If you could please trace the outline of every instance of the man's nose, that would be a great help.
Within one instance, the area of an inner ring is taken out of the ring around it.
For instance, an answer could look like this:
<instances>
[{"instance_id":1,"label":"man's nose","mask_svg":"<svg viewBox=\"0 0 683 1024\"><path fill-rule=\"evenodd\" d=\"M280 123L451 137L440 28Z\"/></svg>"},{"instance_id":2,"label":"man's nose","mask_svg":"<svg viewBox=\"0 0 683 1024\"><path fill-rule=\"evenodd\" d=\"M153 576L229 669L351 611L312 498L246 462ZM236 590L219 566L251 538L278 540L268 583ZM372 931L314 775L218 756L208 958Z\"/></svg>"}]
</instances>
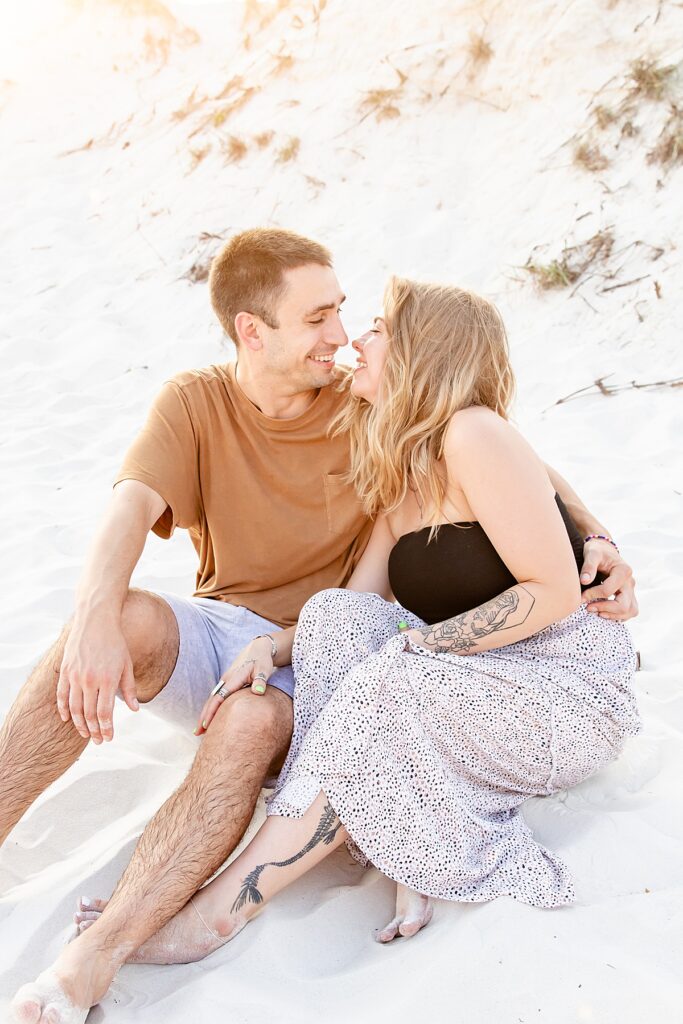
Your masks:
<instances>
[{"instance_id":1,"label":"man's nose","mask_svg":"<svg viewBox=\"0 0 683 1024\"><path fill-rule=\"evenodd\" d=\"M340 347L347 345L349 340L340 318L339 316L330 320L325 340L330 344Z\"/></svg>"}]
</instances>

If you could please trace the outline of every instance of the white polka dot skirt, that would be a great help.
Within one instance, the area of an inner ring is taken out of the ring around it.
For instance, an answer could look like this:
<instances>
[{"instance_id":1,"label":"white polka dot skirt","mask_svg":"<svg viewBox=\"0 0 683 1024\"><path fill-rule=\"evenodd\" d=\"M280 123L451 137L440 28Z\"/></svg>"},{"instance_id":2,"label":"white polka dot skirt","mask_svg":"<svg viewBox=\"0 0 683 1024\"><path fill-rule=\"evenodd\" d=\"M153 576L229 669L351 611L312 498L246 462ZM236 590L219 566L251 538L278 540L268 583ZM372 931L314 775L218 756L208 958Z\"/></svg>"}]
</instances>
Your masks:
<instances>
[{"instance_id":1,"label":"white polka dot skirt","mask_svg":"<svg viewBox=\"0 0 683 1024\"><path fill-rule=\"evenodd\" d=\"M463 656L433 653L408 643L396 630L401 618L414 627L424 624L411 613L374 595L334 589L321 592L307 602L300 617L293 650L295 728L291 747L267 813L300 818L322 788L350 836L349 849L361 863L370 863L391 878L425 895L460 901L479 901L505 895L542 907L560 906L575 899L566 865L535 840L518 809L527 798L551 794L580 782L618 756L627 735L639 732L640 721L631 685L636 660L627 627L589 614L583 607L528 639L489 652Z\"/></svg>"}]
</instances>

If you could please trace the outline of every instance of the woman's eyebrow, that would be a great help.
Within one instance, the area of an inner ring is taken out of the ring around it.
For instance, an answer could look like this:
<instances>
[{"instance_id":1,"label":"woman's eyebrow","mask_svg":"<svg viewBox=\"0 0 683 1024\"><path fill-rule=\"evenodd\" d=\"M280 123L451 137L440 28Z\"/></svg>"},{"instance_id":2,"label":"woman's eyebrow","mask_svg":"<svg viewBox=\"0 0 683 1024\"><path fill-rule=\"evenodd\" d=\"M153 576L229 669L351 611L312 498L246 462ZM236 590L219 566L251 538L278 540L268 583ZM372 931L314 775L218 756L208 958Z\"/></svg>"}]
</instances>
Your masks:
<instances>
[{"instance_id":1,"label":"woman's eyebrow","mask_svg":"<svg viewBox=\"0 0 683 1024\"><path fill-rule=\"evenodd\" d=\"M384 323L384 319L381 316L377 316L373 318L373 326L379 322Z\"/></svg>"}]
</instances>

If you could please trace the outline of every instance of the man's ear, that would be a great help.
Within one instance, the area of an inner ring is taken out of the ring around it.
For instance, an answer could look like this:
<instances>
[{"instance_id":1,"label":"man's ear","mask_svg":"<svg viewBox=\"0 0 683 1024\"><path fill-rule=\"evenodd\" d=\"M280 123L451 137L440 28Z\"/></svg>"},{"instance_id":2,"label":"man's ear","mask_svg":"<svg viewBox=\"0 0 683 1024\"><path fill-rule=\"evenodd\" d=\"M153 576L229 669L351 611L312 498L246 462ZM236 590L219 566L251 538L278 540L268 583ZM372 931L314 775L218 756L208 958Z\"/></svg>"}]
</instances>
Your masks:
<instances>
[{"instance_id":1,"label":"man's ear","mask_svg":"<svg viewBox=\"0 0 683 1024\"><path fill-rule=\"evenodd\" d=\"M263 347L263 340L261 335L262 325L260 319L252 314L245 312L239 312L235 318L235 329L239 342L254 351L259 350Z\"/></svg>"}]
</instances>

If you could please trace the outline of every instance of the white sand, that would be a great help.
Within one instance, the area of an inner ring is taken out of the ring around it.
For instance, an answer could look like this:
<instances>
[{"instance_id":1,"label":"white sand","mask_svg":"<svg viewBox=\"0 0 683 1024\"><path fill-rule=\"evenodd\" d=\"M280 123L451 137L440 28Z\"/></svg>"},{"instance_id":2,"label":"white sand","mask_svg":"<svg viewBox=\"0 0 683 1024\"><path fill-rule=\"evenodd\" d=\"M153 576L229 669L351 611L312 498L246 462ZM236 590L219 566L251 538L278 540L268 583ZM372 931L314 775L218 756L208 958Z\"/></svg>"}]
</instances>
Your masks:
<instances>
[{"instance_id":1,"label":"white sand","mask_svg":"<svg viewBox=\"0 0 683 1024\"><path fill-rule=\"evenodd\" d=\"M68 616L85 548L105 504L118 463L160 382L176 371L228 358L205 288L181 277L216 242L198 237L268 222L299 229L331 245L348 298L346 324L351 337L377 312L388 271L459 281L495 297L508 321L519 383L518 424L543 455L563 472L616 535L638 578L642 613L632 626L644 665L637 682L646 729L614 766L570 793L528 805L533 829L572 867L582 899L575 908L541 912L506 899L479 906L440 905L424 934L384 949L371 942L371 930L391 917L391 885L374 872L363 873L343 851L282 896L231 945L194 967L127 967L91 1020L151 1024L220 1019L242 1024L332 1021L530 1023L680 1021L683 937L683 654L680 619L683 580L681 390L665 387L601 395L595 388L563 405L557 400L604 377L616 386L683 376L680 245L683 175L647 162L668 112L667 103L643 100L602 133L593 128L592 104L615 107L626 97L629 62L642 57L681 61L682 5L638 0L527 0L525 4L334 0L315 20L313 3L291 3L269 25L240 27L242 4L172 6L176 21L154 0L122 3L22 4L1 44L0 137L2 156L2 343L1 714L7 710L28 670ZM48 966L63 942L77 895L108 895L148 818L185 775L196 743L150 716L118 709L116 743L93 749L34 806L0 853L0 1016L17 987ZM611 257L590 267L578 287L539 294L520 268L531 254L543 264L608 227L615 237ZM167 544L151 538L134 582L189 593L195 564L186 536ZM572 163L573 139L590 130L610 163L594 173ZM256 92L218 125L240 88L213 100L235 75ZM494 55L478 65L467 54L470 33L484 30ZM362 102L371 89L394 89L384 120ZM227 164L220 145L232 133L249 147L243 159ZM293 160L276 160L292 136L302 140ZM192 93L202 103L183 119L173 119ZM259 150L252 137L268 130L275 136ZM194 170L191 153L211 146ZM637 134L620 134L629 119Z\"/></svg>"}]
</instances>

